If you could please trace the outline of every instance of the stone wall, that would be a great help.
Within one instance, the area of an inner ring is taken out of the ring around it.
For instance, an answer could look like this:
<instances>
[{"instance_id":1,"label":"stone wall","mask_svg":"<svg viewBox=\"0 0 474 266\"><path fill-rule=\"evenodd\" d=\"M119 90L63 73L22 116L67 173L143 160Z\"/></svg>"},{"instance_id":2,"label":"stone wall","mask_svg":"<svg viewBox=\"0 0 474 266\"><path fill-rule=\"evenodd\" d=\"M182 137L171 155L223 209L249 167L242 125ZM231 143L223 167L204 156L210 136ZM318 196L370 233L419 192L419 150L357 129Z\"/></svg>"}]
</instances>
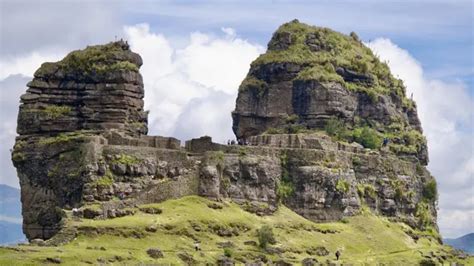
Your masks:
<instances>
[{"instance_id":1,"label":"stone wall","mask_svg":"<svg viewBox=\"0 0 474 266\"><path fill-rule=\"evenodd\" d=\"M227 146L225 145L220 144L212 142L212 138L208 136L204 136L199 138L189 140L185 142L185 147L187 151L195 153L203 153L207 151L217 151L221 150L223 151L227 149Z\"/></svg>"}]
</instances>

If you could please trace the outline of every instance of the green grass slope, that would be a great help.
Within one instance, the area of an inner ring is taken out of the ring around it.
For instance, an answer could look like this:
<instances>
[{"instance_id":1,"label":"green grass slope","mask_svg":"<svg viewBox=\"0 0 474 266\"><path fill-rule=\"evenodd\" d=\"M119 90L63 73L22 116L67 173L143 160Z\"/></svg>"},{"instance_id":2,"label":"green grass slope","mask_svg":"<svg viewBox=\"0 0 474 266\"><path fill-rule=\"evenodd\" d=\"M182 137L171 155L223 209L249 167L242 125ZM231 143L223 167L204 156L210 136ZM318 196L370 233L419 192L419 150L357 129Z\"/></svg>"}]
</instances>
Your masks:
<instances>
[{"instance_id":1,"label":"green grass slope","mask_svg":"<svg viewBox=\"0 0 474 266\"><path fill-rule=\"evenodd\" d=\"M53 247L44 247L28 245L6 248L0 248L0 265L34 265L47 262L49 258L57 258L65 265L73 265L107 263L114 265L146 264L171 265L180 265L185 264L184 260L199 265L207 263L215 264L219 258L226 254L239 264L260 259L271 261L283 260L298 266L304 258L314 258L323 263L335 262L334 252L339 249L342 255L338 263L350 263L354 265L369 265L381 263L392 265L416 265L426 256L443 256L449 261L459 261L451 253L451 248L439 244L434 238L423 237L421 232L415 232L402 223L395 223L367 212L340 222L328 223L315 223L307 220L283 206L274 215L261 217L243 210L239 205L227 201L216 203L197 196L191 196L180 199L146 206L162 209L162 214L148 214L137 209L134 215L107 220L69 219L67 223L68 228L76 228L79 233L77 238L66 244ZM249 244L249 240L258 243L257 232L264 225L269 225L273 230L277 243L268 250ZM150 248L159 248L163 253L163 258L153 259L145 252ZM314 255L311 251L318 247L323 247L330 252L325 256ZM201 251L194 251L194 241L200 241ZM463 264L473 264L474 260L469 257ZM416 241L408 235L416 235L420 238ZM222 249L222 243L233 246Z\"/></svg>"}]
</instances>

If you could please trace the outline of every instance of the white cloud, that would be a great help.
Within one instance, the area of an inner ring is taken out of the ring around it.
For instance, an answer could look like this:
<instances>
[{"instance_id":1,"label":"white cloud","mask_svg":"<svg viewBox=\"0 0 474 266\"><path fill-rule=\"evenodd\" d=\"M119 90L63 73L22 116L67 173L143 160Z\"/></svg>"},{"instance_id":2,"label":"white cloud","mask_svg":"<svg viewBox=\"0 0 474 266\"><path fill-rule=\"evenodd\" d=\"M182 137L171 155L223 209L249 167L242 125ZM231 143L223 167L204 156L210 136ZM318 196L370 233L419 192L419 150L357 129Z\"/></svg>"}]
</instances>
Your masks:
<instances>
[{"instance_id":1,"label":"white cloud","mask_svg":"<svg viewBox=\"0 0 474 266\"><path fill-rule=\"evenodd\" d=\"M133 26L128 26L124 29L132 49L141 55L144 61L141 71L143 76L146 90L145 101L145 108L150 111L149 124L150 134L173 135L183 140L191 137L197 137L205 133L214 137L216 141L222 141L232 137L230 113L233 109L238 87L248 71L251 62L262 52L264 48L237 37L235 30L230 28L222 28L223 35L214 36L197 32L191 34L188 43L182 48L175 47L165 36L152 32L146 23Z\"/></svg>"},{"instance_id":2,"label":"white cloud","mask_svg":"<svg viewBox=\"0 0 474 266\"><path fill-rule=\"evenodd\" d=\"M4 57L0 60L0 80L4 79L11 75L20 74L24 76L32 77L35 71L40 67L42 63L47 62L52 62L57 61L64 57L65 53L45 54L34 51L28 54L26 54L16 57L12 57L8 58Z\"/></svg>"},{"instance_id":3,"label":"white cloud","mask_svg":"<svg viewBox=\"0 0 474 266\"><path fill-rule=\"evenodd\" d=\"M439 215L439 226L444 236L451 237L474 230L473 218L474 210L473 198L474 190L474 180L473 129L472 110L474 102L465 85L461 83L447 83L437 80L430 80L425 77L421 65L406 51L397 46L388 39L378 39L367 44L381 59L386 61L394 74L403 80L407 88L407 95L413 94L413 98L417 103L419 115L428 143L430 158L430 163L428 167L437 180L440 194L439 203L440 210Z\"/></svg>"}]
</instances>

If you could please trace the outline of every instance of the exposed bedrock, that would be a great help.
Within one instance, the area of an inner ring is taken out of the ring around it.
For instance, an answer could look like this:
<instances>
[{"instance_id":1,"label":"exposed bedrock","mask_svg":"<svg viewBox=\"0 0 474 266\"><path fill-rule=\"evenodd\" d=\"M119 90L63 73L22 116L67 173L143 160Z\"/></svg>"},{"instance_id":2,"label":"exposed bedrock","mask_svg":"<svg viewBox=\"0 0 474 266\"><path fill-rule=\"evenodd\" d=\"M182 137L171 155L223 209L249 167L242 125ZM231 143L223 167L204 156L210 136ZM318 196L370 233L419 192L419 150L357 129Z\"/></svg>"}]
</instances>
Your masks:
<instances>
[{"instance_id":1,"label":"exposed bedrock","mask_svg":"<svg viewBox=\"0 0 474 266\"><path fill-rule=\"evenodd\" d=\"M426 142L422 134L414 102L406 97L404 85L391 75L387 66L379 61L354 35L346 36L327 29L313 27L294 21L280 27L269 43L268 51L253 62L248 75L240 87L233 118L233 128L242 145L224 145L215 143L207 136L187 141L183 148L180 141L172 137L148 136L147 112L143 108L144 87L139 69L142 63L140 56L132 52L126 42L120 41L72 52L59 62L42 64L21 100L18 118L17 137L12 156L20 181L22 197L23 229L28 239L49 239L66 226L65 209L87 219L111 219L132 214L128 207L192 195L199 195L218 200L229 198L242 205L245 210L261 215L270 215L283 204L312 221L335 221L369 210L420 229L436 228L436 183L425 167L428 161ZM326 128L332 123L332 133Z\"/></svg>"}]
</instances>

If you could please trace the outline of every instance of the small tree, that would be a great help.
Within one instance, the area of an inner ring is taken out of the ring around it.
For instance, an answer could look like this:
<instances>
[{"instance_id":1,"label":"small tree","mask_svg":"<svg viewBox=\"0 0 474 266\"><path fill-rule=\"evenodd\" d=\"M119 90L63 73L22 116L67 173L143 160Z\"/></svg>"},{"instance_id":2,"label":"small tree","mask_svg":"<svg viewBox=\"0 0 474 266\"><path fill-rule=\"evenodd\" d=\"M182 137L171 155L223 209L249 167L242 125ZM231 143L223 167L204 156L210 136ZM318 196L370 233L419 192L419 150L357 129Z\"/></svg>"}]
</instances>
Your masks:
<instances>
[{"instance_id":1,"label":"small tree","mask_svg":"<svg viewBox=\"0 0 474 266\"><path fill-rule=\"evenodd\" d=\"M291 196L293 194L294 190L294 184L290 181L281 180L277 185L277 195L280 201L284 200Z\"/></svg>"},{"instance_id":2,"label":"small tree","mask_svg":"<svg viewBox=\"0 0 474 266\"><path fill-rule=\"evenodd\" d=\"M265 225L258 229L257 231L259 246L264 249L266 249L269 243L270 244L276 244L276 242L273 231L271 227L267 225Z\"/></svg>"},{"instance_id":3,"label":"small tree","mask_svg":"<svg viewBox=\"0 0 474 266\"><path fill-rule=\"evenodd\" d=\"M224 248L224 256L226 257L230 257L228 258L232 257L233 253L231 249L229 248Z\"/></svg>"},{"instance_id":4,"label":"small tree","mask_svg":"<svg viewBox=\"0 0 474 266\"><path fill-rule=\"evenodd\" d=\"M358 128L353 132L353 136L354 140L362 145L366 148L375 149L380 148L382 143L382 138L377 131L371 128L367 127L362 127L364 128Z\"/></svg>"},{"instance_id":5,"label":"small tree","mask_svg":"<svg viewBox=\"0 0 474 266\"><path fill-rule=\"evenodd\" d=\"M336 138L339 140L343 140L347 138L348 136L348 131L345 126L343 121L333 117L326 122L325 129L328 135Z\"/></svg>"},{"instance_id":6,"label":"small tree","mask_svg":"<svg viewBox=\"0 0 474 266\"><path fill-rule=\"evenodd\" d=\"M428 200L432 202L437 200L437 185L435 180L434 179L429 181L424 185L423 190L423 197Z\"/></svg>"}]
</instances>

